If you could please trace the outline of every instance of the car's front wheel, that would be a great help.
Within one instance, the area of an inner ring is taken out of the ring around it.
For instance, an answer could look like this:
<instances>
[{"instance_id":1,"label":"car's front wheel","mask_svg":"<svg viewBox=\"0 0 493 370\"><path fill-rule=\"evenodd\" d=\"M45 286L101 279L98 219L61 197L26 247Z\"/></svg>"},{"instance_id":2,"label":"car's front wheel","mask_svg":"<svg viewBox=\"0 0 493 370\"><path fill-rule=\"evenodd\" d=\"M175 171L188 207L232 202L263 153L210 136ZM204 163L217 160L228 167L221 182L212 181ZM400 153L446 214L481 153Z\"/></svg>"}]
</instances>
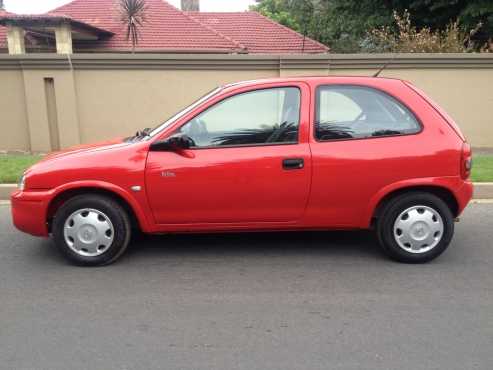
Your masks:
<instances>
[{"instance_id":1,"label":"car's front wheel","mask_svg":"<svg viewBox=\"0 0 493 370\"><path fill-rule=\"evenodd\" d=\"M93 194L75 196L63 204L56 213L52 225L52 230L55 243L63 256L76 265L87 266L100 266L112 263L123 254L129 243L131 234L131 227L128 215L119 203L108 197Z\"/></svg>"},{"instance_id":2,"label":"car's front wheel","mask_svg":"<svg viewBox=\"0 0 493 370\"><path fill-rule=\"evenodd\" d=\"M383 250L394 260L407 263L422 263L427 262L437 257L445 251L452 239L454 232L454 222L452 213L446 203L440 198L432 194L423 192L410 192L401 195L389 201L384 207L377 220L377 235Z\"/></svg>"}]
</instances>

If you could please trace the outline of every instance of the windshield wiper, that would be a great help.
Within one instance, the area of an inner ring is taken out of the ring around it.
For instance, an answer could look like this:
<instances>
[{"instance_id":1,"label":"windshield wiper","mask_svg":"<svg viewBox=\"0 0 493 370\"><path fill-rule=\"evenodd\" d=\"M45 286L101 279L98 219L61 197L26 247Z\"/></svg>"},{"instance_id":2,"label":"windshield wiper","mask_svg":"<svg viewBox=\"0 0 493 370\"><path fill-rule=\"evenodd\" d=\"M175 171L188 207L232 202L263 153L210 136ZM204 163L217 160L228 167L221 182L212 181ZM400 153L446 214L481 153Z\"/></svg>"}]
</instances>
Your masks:
<instances>
[{"instance_id":1,"label":"windshield wiper","mask_svg":"<svg viewBox=\"0 0 493 370\"><path fill-rule=\"evenodd\" d=\"M141 138L145 137L149 136L149 135L152 130L152 128L146 128L141 131L138 131L136 135L136 137L143 137Z\"/></svg>"},{"instance_id":2,"label":"windshield wiper","mask_svg":"<svg viewBox=\"0 0 493 370\"><path fill-rule=\"evenodd\" d=\"M139 140L149 136L149 135L152 130L152 128L146 128L140 131L137 131L135 135L127 138L123 141L127 142L130 142Z\"/></svg>"}]
</instances>

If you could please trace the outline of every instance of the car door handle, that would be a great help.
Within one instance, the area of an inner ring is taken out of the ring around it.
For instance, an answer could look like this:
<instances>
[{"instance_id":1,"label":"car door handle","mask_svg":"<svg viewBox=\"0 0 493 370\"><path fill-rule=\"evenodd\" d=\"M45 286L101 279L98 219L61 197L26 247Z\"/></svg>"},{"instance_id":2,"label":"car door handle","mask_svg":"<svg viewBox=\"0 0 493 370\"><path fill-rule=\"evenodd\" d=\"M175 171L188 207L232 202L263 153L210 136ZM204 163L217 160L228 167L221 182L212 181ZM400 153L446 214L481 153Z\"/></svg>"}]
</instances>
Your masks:
<instances>
[{"instance_id":1,"label":"car door handle","mask_svg":"<svg viewBox=\"0 0 493 370\"><path fill-rule=\"evenodd\" d=\"M304 159L300 158L290 158L288 159L284 159L282 163L283 167L283 169L288 170L303 169L304 167Z\"/></svg>"}]
</instances>

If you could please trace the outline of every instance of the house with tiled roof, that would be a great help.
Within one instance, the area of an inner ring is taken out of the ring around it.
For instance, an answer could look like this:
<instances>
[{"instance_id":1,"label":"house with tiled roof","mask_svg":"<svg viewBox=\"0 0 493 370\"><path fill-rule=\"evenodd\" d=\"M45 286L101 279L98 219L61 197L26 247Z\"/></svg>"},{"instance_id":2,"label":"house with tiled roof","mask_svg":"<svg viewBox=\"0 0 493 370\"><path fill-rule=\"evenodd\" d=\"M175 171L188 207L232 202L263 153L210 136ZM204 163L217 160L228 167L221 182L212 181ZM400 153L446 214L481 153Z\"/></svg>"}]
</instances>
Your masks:
<instances>
[{"instance_id":1,"label":"house with tiled roof","mask_svg":"<svg viewBox=\"0 0 493 370\"><path fill-rule=\"evenodd\" d=\"M146 0L147 7L145 24L140 29L138 43L134 52L141 53L196 53L219 54L317 54L329 52L328 47L279 24L255 12L241 12L213 13L199 12L199 0L182 0L182 10L178 9L164 0ZM0 52L8 52L12 54L20 54L32 52L57 52L61 54L103 52L114 52L119 53L132 51L131 41L126 38L126 26L121 22L118 0L75 0L44 14L34 15L21 15L0 11Z\"/></svg>"}]
</instances>

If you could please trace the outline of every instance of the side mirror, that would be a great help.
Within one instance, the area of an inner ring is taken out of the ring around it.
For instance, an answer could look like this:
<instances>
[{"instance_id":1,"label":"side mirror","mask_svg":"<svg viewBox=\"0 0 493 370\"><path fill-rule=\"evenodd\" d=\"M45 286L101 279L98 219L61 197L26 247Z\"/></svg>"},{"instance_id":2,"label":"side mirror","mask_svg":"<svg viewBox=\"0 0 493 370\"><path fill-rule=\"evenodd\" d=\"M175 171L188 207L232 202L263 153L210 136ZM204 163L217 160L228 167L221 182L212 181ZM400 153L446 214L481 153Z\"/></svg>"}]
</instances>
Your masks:
<instances>
[{"instance_id":1,"label":"side mirror","mask_svg":"<svg viewBox=\"0 0 493 370\"><path fill-rule=\"evenodd\" d=\"M194 146L194 141L188 136L184 134L176 134L164 140L155 142L150 146L150 151L177 151L189 149L190 147Z\"/></svg>"}]
</instances>

